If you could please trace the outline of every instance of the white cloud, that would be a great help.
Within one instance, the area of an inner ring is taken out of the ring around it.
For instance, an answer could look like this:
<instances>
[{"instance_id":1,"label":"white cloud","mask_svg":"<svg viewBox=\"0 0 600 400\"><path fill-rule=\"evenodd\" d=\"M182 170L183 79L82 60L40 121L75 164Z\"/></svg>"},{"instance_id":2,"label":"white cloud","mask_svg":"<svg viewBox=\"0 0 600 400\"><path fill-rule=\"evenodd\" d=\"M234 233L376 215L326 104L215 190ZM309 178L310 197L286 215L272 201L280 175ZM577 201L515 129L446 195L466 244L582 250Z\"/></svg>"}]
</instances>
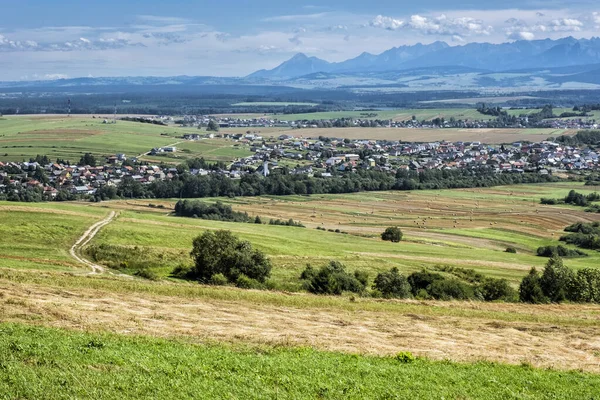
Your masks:
<instances>
[{"instance_id":1,"label":"white cloud","mask_svg":"<svg viewBox=\"0 0 600 400\"><path fill-rule=\"evenodd\" d=\"M166 25L167 24L182 24L190 22L190 20L185 18L175 17L164 16L146 15L138 15L136 18L141 21L151 23L162 24Z\"/></svg>"},{"instance_id":2,"label":"white cloud","mask_svg":"<svg viewBox=\"0 0 600 400\"><path fill-rule=\"evenodd\" d=\"M265 18L261 21L266 22L291 22L306 21L322 19L328 16L329 13L324 12L322 13L305 14L289 15L284 15L272 17Z\"/></svg>"},{"instance_id":3,"label":"white cloud","mask_svg":"<svg viewBox=\"0 0 600 400\"><path fill-rule=\"evenodd\" d=\"M529 41L535 39L535 34L531 32L525 31L516 31L508 34L508 38L512 40L525 40Z\"/></svg>"},{"instance_id":4,"label":"white cloud","mask_svg":"<svg viewBox=\"0 0 600 400\"><path fill-rule=\"evenodd\" d=\"M592 18L595 24L600 25L600 12L593 12L592 14Z\"/></svg>"},{"instance_id":5,"label":"white cloud","mask_svg":"<svg viewBox=\"0 0 600 400\"><path fill-rule=\"evenodd\" d=\"M466 17L449 18L447 15L443 14L437 17L431 17L419 15L413 15L406 21L386 16L379 15L369 22L369 26L377 28L381 28L389 30L410 29L429 35L459 36L480 35L490 35L493 31L493 27L478 19Z\"/></svg>"},{"instance_id":6,"label":"white cloud","mask_svg":"<svg viewBox=\"0 0 600 400\"><path fill-rule=\"evenodd\" d=\"M386 16L378 15L368 24L373 27L386 29L389 30L395 30L401 28L405 26L405 22L401 20L392 18Z\"/></svg>"},{"instance_id":7,"label":"white cloud","mask_svg":"<svg viewBox=\"0 0 600 400\"><path fill-rule=\"evenodd\" d=\"M550 29L556 32L576 32L580 31L584 25L582 22L577 19L571 18L562 18L560 19L554 19L548 24Z\"/></svg>"}]
</instances>

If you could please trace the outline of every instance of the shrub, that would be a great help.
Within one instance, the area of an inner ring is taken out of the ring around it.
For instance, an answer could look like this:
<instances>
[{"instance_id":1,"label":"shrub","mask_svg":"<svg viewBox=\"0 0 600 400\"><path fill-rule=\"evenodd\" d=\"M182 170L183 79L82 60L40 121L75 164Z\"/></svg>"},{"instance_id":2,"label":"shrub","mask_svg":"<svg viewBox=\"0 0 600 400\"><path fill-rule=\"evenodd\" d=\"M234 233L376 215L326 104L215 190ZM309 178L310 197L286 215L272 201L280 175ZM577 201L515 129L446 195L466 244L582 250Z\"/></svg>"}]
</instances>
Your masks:
<instances>
[{"instance_id":1,"label":"shrub","mask_svg":"<svg viewBox=\"0 0 600 400\"><path fill-rule=\"evenodd\" d=\"M472 287L455 279L444 279L442 280L437 280L432 283L427 290L432 297L438 300L465 300L474 298L474 291Z\"/></svg>"},{"instance_id":2,"label":"shrub","mask_svg":"<svg viewBox=\"0 0 600 400\"><path fill-rule=\"evenodd\" d=\"M198 218L209 220L236 222L250 222L251 220L247 213L233 211L232 207L219 201L213 204L207 204L201 201L193 200L179 200L175 206L175 215L180 216Z\"/></svg>"},{"instance_id":3,"label":"shrub","mask_svg":"<svg viewBox=\"0 0 600 400\"><path fill-rule=\"evenodd\" d=\"M194 260L194 265L190 270L188 277L205 283L209 282L213 275L222 274L231 282L236 282L240 274L263 283L270 276L271 268L270 260L260 251L253 248L249 242L240 240L229 231L220 230L215 232L207 231L194 239L191 255Z\"/></svg>"},{"instance_id":4,"label":"shrub","mask_svg":"<svg viewBox=\"0 0 600 400\"><path fill-rule=\"evenodd\" d=\"M261 284L261 283L254 279L250 278L243 274L239 275L235 283L237 287L245 289L261 289L263 288Z\"/></svg>"},{"instance_id":5,"label":"shrub","mask_svg":"<svg viewBox=\"0 0 600 400\"><path fill-rule=\"evenodd\" d=\"M403 234L399 227L388 227L381 235L382 240L387 241L395 242L396 243L401 241L403 236Z\"/></svg>"},{"instance_id":6,"label":"shrub","mask_svg":"<svg viewBox=\"0 0 600 400\"><path fill-rule=\"evenodd\" d=\"M556 246L547 246L539 247L536 252L538 256L545 257L556 257L554 256L563 257L588 257L587 253L576 249L568 249L567 247L560 245Z\"/></svg>"},{"instance_id":7,"label":"shrub","mask_svg":"<svg viewBox=\"0 0 600 400\"><path fill-rule=\"evenodd\" d=\"M421 290L425 290L426 292L432 283L438 280L444 280L443 276L439 274L429 272L424 270L419 272L415 272L409 275L407 279L411 289L413 295L416 296Z\"/></svg>"},{"instance_id":8,"label":"shrub","mask_svg":"<svg viewBox=\"0 0 600 400\"><path fill-rule=\"evenodd\" d=\"M158 275L153 271L148 268L143 268L138 270L133 274L136 276L146 279L155 281L158 280Z\"/></svg>"},{"instance_id":9,"label":"shrub","mask_svg":"<svg viewBox=\"0 0 600 400\"><path fill-rule=\"evenodd\" d=\"M396 360L401 363L405 364L414 362L416 359L414 355L411 354L413 353L402 351L404 352L399 352L395 357Z\"/></svg>"},{"instance_id":10,"label":"shrub","mask_svg":"<svg viewBox=\"0 0 600 400\"><path fill-rule=\"evenodd\" d=\"M479 288L483 298L486 301L496 301L500 300L508 302L516 301L517 297L518 299L517 293L510 285L508 281L504 279L499 279L487 278Z\"/></svg>"},{"instance_id":11,"label":"shrub","mask_svg":"<svg viewBox=\"0 0 600 400\"><path fill-rule=\"evenodd\" d=\"M411 296L411 286L405 276L399 273L398 269L395 267L388 272L379 273L374 281L373 288L379 292L384 298L406 298Z\"/></svg>"},{"instance_id":12,"label":"shrub","mask_svg":"<svg viewBox=\"0 0 600 400\"><path fill-rule=\"evenodd\" d=\"M322 267L316 272L309 264L300 277L305 280L304 288L314 294L322 294L341 295L343 291L348 291L356 293L364 292L365 286L357 277L362 278L369 278L364 273L356 271L354 276L347 273L344 265L336 261L332 261L327 265Z\"/></svg>"},{"instance_id":13,"label":"shrub","mask_svg":"<svg viewBox=\"0 0 600 400\"><path fill-rule=\"evenodd\" d=\"M171 273L172 276L176 278L185 279L191 279L191 271L192 267L188 265L181 264L177 266L176 266Z\"/></svg>"},{"instance_id":14,"label":"shrub","mask_svg":"<svg viewBox=\"0 0 600 400\"><path fill-rule=\"evenodd\" d=\"M538 272L535 268L532 268L527 276L525 276L521 282L519 289L519 298L521 302L529 303L534 304L541 304L549 302L546 296L545 296L540 282L541 278Z\"/></svg>"},{"instance_id":15,"label":"shrub","mask_svg":"<svg viewBox=\"0 0 600 400\"><path fill-rule=\"evenodd\" d=\"M507 247L505 251L507 253L509 253L516 254L517 252L516 248L512 247Z\"/></svg>"},{"instance_id":16,"label":"shrub","mask_svg":"<svg viewBox=\"0 0 600 400\"><path fill-rule=\"evenodd\" d=\"M228 280L226 276L221 273L219 273L212 276L211 277L208 283L211 285L219 286L223 286L228 284Z\"/></svg>"}]
</instances>

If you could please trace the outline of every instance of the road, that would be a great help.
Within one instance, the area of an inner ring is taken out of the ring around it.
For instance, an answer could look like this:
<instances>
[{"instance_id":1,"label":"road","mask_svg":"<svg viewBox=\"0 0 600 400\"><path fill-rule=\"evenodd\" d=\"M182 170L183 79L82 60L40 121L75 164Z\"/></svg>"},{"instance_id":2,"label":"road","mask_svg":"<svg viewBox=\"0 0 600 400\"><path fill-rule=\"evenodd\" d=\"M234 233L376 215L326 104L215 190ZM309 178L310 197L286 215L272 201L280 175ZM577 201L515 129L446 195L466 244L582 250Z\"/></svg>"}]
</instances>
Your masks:
<instances>
[{"instance_id":1,"label":"road","mask_svg":"<svg viewBox=\"0 0 600 400\"><path fill-rule=\"evenodd\" d=\"M84 257L81 249L91 241L100 230L103 227L109 224L116 216L116 212L111 211L109 215L104 219L90 226L71 248L70 251L71 256L81 263L84 264L92 269L91 274L97 274L105 272L105 267L96 264Z\"/></svg>"}]
</instances>

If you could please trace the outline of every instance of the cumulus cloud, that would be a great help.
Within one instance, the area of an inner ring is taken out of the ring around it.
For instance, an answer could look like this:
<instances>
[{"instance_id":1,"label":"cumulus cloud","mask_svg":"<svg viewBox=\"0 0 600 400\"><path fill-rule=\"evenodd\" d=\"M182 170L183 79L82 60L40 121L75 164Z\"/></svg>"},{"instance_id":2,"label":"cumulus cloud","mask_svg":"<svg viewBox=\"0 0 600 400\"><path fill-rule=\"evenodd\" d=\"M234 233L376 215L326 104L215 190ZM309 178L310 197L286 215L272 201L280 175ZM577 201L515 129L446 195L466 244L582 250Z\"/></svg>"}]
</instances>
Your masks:
<instances>
[{"instance_id":1,"label":"cumulus cloud","mask_svg":"<svg viewBox=\"0 0 600 400\"><path fill-rule=\"evenodd\" d=\"M584 25L582 22L577 19L571 18L564 18L560 19L555 19L551 21L548 25L549 29L556 32L565 32L580 31Z\"/></svg>"},{"instance_id":2,"label":"cumulus cloud","mask_svg":"<svg viewBox=\"0 0 600 400\"><path fill-rule=\"evenodd\" d=\"M0 34L0 51L8 52L13 51L67 51L90 50L99 50L118 49L126 47L145 47L140 43L134 43L124 39L110 38L101 38L93 41L83 37L75 40L60 42L54 42L40 43L33 41L17 41L11 40Z\"/></svg>"},{"instance_id":3,"label":"cumulus cloud","mask_svg":"<svg viewBox=\"0 0 600 400\"><path fill-rule=\"evenodd\" d=\"M508 34L508 38L511 40L525 40L529 41L535 39L535 34L531 32L525 31L514 31Z\"/></svg>"},{"instance_id":4,"label":"cumulus cloud","mask_svg":"<svg viewBox=\"0 0 600 400\"><path fill-rule=\"evenodd\" d=\"M413 15L406 21L386 16L379 15L369 22L370 27L382 28L388 30L409 29L418 31L425 34L432 35L459 36L459 37L473 35L490 35L493 31L493 27L478 19L467 17L450 18L444 14L437 17L431 17L419 15Z\"/></svg>"},{"instance_id":5,"label":"cumulus cloud","mask_svg":"<svg viewBox=\"0 0 600 400\"><path fill-rule=\"evenodd\" d=\"M34 50L38 48L38 43L34 41L29 40L25 41L19 41L11 40L0 34L0 51L7 51L30 50Z\"/></svg>"},{"instance_id":6,"label":"cumulus cloud","mask_svg":"<svg viewBox=\"0 0 600 400\"><path fill-rule=\"evenodd\" d=\"M396 30L401 28L405 26L405 22L401 20L386 16L378 15L374 19L370 21L369 25L372 27L381 28L389 30Z\"/></svg>"},{"instance_id":7,"label":"cumulus cloud","mask_svg":"<svg viewBox=\"0 0 600 400\"><path fill-rule=\"evenodd\" d=\"M507 38L513 40L532 40L535 36L536 33L543 33L547 36L552 33L571 32L579 32L585 29L585 24L580 19L574 18L556 18L551 20L532 22L534 21L527 22L523 20L514 18L511 18L505 21L506 26L505 31Z\"/></svg>"}]
</instances>

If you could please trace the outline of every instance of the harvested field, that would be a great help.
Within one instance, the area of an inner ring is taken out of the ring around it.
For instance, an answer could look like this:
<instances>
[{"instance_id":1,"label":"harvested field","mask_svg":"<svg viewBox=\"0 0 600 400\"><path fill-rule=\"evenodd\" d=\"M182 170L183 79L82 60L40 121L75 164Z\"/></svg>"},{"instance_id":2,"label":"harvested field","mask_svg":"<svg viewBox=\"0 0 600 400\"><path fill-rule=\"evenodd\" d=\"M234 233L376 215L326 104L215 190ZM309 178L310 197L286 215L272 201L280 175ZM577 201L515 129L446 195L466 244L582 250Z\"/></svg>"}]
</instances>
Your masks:
<instances>
[{"instance_id":1,"label":"harvested field","mask_svg":"<svg viewBox=\"0 0 600 400\"><path fill-rule=\"evenodd\" d=\"M456 361L471 361L487 360L518 364L526 362L535 366L600 372L600 331L596 328L600 321L600 306L535 306L504 304L421 302L382 302L387 308L377 311L378 303L363 301L346 310L310 305L300 308L284 304L276 306L260 301L244 300L245 294L235 289L222 289L234 296L239 292L239 300L221 300L213 298L188 298L132 293L125 295L104 290L93 290L68 286L69 278L62 278L67 287L49 286L0 280L0 288L4 294L0 302L0 319L5 322L26 322L47 326L135 335L139 334L171 338L184 337L203 342L210 340L292 346L309 346L319 349L366 354L391 355L403 350L433 359L450 359ZM433 316L430 309L438 310Z\"/></svg>"},{"instance_id":2,"label":"harvested field","mask_svg":"<svg viewBox=\"0 0 600 400\"><path fill-rule=\"evenodd\" d=\"M295 135L307 138L318 138L319 136L354 139L367 139L398 140L410 142L447 141L479 141L483 143L493 144L510 143L527 140L532 142L543 141L552 136L558 136L564 134L575 134L577 131L545 129L534 130L530 129L422 129L400 128L340 128L320 129L310 128L294 131Z\"/></svg>"}]
</instances>

